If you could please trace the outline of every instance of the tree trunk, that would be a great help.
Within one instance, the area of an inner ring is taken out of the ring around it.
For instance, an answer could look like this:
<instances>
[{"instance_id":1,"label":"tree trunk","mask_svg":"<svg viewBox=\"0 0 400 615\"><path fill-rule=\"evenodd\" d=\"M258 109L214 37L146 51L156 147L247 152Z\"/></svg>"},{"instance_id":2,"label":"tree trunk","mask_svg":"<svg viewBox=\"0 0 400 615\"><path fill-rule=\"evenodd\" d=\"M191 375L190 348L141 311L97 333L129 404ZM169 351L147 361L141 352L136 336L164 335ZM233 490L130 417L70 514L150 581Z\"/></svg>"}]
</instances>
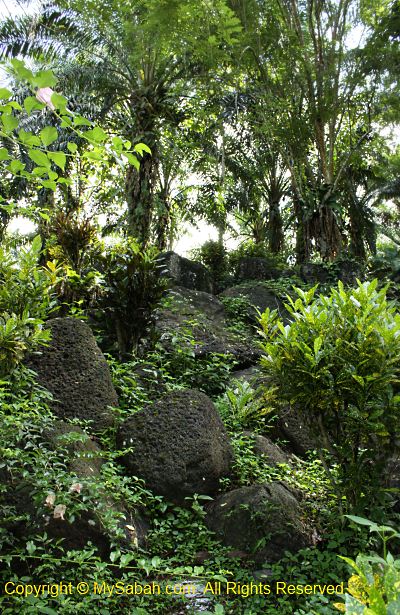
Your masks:
<instances>
[{"instance_id":1,"label":"tree trunk","mask_svg":"<svg viewBox=\"0 0 400 615\"><path fill-rule=\"evenodd\" d=\"M126 178L126 196L128 207L128 232L130 236L134 237L142 248L146 248L150 239L151 225L153 212L154 198L154 186L157 170L157 157L155 148L152 148L152 155L145 153L140 161L140 167L138 172L134 167L130 166L127 171Z\"/></svg>"},{"instance_id":2,"label":"tree trunk","mask_svg":"<svg viewBox=\"0 0 400 615\"><path fill-rule=\"evenodd\" d=\"M268 231L269 241L269 249L272 254L278 254L282 249L284 241L283 224L281 215L279 207L279 202L274 202L270 204L269 217Z\"/></svg>"},{"instance_id":3,"label":"tree trunk","mask_svg":"<svg viewBox=\"0 0 400 615\"><path fill-rule=\"evenodd\" d=\"M170 206L167 199L162 199L162 211L159 213L156 226L155 233L156 236L155 241L157 248L162 252L167 250L169 236L170 218Z\"/></svg>"},{"instance_id":4,"label":"tree trunk","mask_svg":"<svg viewBox=\"0 0 400 615\"><path fill-rule=\"evenodd\" d=\"M296 219L296 244L295 248L296 258L296 264L301 264L305 262L309 259L311 251L310 241L308 227L304 214L304 207L302 202L296 195L293 202Z\"/></svg>"}]
</instances>

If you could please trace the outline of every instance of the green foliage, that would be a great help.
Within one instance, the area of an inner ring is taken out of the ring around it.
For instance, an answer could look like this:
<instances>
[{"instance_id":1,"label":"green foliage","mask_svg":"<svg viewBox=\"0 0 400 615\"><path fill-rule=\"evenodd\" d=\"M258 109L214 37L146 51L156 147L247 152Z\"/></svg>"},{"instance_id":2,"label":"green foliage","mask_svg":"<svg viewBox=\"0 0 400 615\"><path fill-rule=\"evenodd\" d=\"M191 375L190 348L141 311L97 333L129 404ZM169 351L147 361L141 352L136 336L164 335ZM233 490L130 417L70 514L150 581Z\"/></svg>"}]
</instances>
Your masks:
<instances>
[{"instance_id":1,"label":"green foliage","mask_svg":"<svg viewBox=\"0 0 400 615\"><path fill-rule=\"evenodd\" d=\"M137 349L140 339L146 336L151 323L152 313L167 286L166 278L160 277L160 267L157 260L158 252L152 248L145 250L141 249L135 240L129 239L111 246L103 257L100 267L103 278L102 284L96 306L96 315L101 332L117 340L117 349L120 357L127 359L133 351Z\"/></svg>"},{"instance_id":2,"label":"green foliage","mask_svg":"<svg viewBox=\"0 0 400 615\"><path fill-rule=\"evenodd\" d=\"M269 309L263 314L260 321L264 335L262 366L271 386L275 387L274 394L276 400L293 404L325 450L325 459L331 456L339 462L340 481L334 488L347 497L349 506L360 506L363 498L368 502L380 497L380 474L393 450L399 415L399 398L395 388L399 372L400 334L400 317L386 301L385 289L377 291L377 280L346 291L340 281L337 289L332 289L330 295L314 298L316 288L306 292L297 289L298 299L294 300L288 297L288 308L293 321L285 327Z\"/></svg>"},{"instance_id":3,"label":"green foliage","mask_svg":"<svg viewBox=\"0 0 400 615\"><path fill-rule=\"evenodd\" d=\"M82 157L92 161L102 161L110 152L119 164L124 164L128 161L139 169L139 161L137 155L142 155L147 146L140 144L133 147L130 141L121 139L117 145L108 136L104 130L79 114L68 109L66 98L52 89L58 81L51 70L32 72L22 60L14 58L9 62L14 78L28 87L30 94L23 99L22 105L14 99L11 91L3 88L0 95L3 100L0 110L0 134L7 146L0 149L0 163L6 175L22 178L39 187L55 191L58 184L69 184L70 180L64 177L67 161L75 155L74 147L70 148L68 153L49 149L59 138L59 130L64 129L81 139L88 146ZM50 111L58 126L46 126L40 130L38 135L23 128L26 123L27 116L46 110ZM25 152L30 162L24 162L13 154L15 148Z\"/></svg>"},{"instance_id":4,"label":"green foliage","mask_svg":"<svg viewBox=\"0 0 400 615\"><path fill-rule=\"evenodd\" d=\"M196 250L192 251L193 257L203 263L211 273L214 293L220 292L223 288L225 279L228 273L228 253L222 242L209 240Z\"/></svg>"},{"instance_id":5,"label":"green foliage","mask_svg":"<svg viewBox=\"0 0 400 615\"><path fill-rule=\"evenodd\" d=\"M259 394L248 382L237 380L234 385L229 387L220 401L220 413L225 422L235 429L246 428L254 428L261 429L269 410L264 407L263 399Z\"/></svg>"},{"instance_id":6,"label":"green foliage","mask_svg":"<svg viewBox=\"0 0 400 615\"><path fill-rule=\"evenodd\" d=\"M37 236L29 246L21 249L17 258L9 247L0 247L0 374L4 375L11 372L21 361L27 351L32 351L49 340L49 332L43 329L43 322L56 305L55 289L58 282L58 270L54 263L48 262L46 267L39 266L38 262L41 252L41 239Z\"/></svg>"},{"instance_id":7,"label":"green foliage","mask_svg":"<svg viewBox=\"0 0 400 615\"><path fill-rule=\"evenodd\" d=\"M107 358L110 368L114 387L115 387L118 395L119 405L124 409L141 407L143 403L147 401L147 397L145 393L138 384L133 372L133 368L138 364L138 361L121 363L108 354Z\"/></svg>"},{"instance_id":8,"label":"green foliage","mask_svg":"<svg viewBox=\"0 0 400 615\"><path fill-rule=\"evenodd\" d=\"M220 296L219 298L225 309L227 323L227 327L236 333L241 334L244 332L249 332L249 315L252 310L252 306L247 297L243 296L238 297Z\"/></svg>"},{"instance_id":9,"label":"green foliage","mask_svg":"<svg viewBox=\"0 0 400 615\"><path fill-rule=\"evenodd\" d=\"M383 557L376 554L367 555L359 554L355 561L347 557L340 557L355 571L348 581L348 592L345 597L345 602L334 604L338 610L349 615L394 615L400 611L400 559L395 559L391 553L387 551L387 543L391 540L400 538L400 534L393 528L389 526L380 526L375 523L361 517L348 516L354 523L369 527L370 531L378 534L383 542Z\"/></svg>"},{"instance_id":10,"label":"green foliage","mask_svg":"<svg viewBox=\"0 0 400 615\"><path fill-rule=\"evenodd\" d=\"M234 358L229 354L213 352L201 353L202 343L195 339L193 331L197 325L197 321L187 321L185 325L174 331L163 333L163 343L156 344L155 351L149 355L154 364L177 383L179 387L199 389L212 396L220 394L225 388L228 381L230 372L234 365Z\"/></svg>"}]
</instances>

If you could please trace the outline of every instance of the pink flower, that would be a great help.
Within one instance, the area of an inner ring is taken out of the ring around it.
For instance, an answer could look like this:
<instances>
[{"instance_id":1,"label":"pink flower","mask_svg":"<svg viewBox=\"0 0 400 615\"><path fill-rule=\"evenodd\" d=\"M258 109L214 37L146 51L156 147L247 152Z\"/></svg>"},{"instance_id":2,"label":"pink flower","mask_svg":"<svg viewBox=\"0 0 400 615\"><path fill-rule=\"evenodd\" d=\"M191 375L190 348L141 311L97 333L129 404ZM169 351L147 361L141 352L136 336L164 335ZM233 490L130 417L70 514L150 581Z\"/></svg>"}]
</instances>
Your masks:
<instances>
[{"instance_id":1,"label":"pink flower","mask_svg":"<svg viewBox=\"0 0 400 615\"><path fill-rule=\"evenodd\" d=\"M54 93L54 91L49 87L45 87L43 88L39 88L36 93L36 98L47 106L52 110L54 111L55 107L51 101L51 98Z\"/></svg>"}]
</instances>

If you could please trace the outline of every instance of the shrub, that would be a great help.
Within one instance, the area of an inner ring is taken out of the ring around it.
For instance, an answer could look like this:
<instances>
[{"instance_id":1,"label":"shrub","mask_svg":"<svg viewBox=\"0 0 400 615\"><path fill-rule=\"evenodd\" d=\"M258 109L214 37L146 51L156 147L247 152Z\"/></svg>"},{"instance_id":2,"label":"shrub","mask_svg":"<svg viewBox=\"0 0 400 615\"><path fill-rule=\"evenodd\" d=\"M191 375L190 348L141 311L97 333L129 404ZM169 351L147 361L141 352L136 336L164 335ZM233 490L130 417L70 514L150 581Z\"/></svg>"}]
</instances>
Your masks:
<instances>
[{"instance_id":1,"label":"shrub","mask_svg":"<svg viewBox=\"0 0 400 615\"><path fill-rule=\"evenodd\" d=\"M104 256L101 267L103 276L102 288L97 303L97 318L103 334L117 340L118 353L121 359L129 358L132 352L137 349L139 342L147 333L151 320L152 311L161 297L167 285L166 279L160 276L160 266L157 259L158 254L155 249L142 250L135 240L130 239L110 247Z\"/></svg>"},{"instance_id":2,"label":"shrub","mask_svg":"<svg viewBox=\"0 0 400 615\"><path fill-rule=\"evenodd\" d=\"M213 288L215 293L219 292L223 288L223 284L228 272L228 260L226 248L224 246L221 242L209 240L202 245L199 249L193 251L193 256L205 265L209 270L212 276Z\"/></svg>"},{"instance_id":3,"label":"shrub","mask_svg":"<svg viewBox=\"0 0 400 615\"><path fill-rule=\"evenodd\" d=\"M337 493L346 497L348 505L352 507L370 503L382 493L379 489L381 473L395 447L400 411L400 396L395 394L395 385L399 374L400 338L400 315L386 302L385 289L378 291L376 279L370 283L359 283L356 289L345 290L342 283L327 296L314 297L316 287L307 292L297 289L298 298L294 300L288 297L288 307L293 323L284 326L275 312L265 311L260 320L264 336L262 366L270 385L270 397L294 405L323 447L321 454L328 471L328 456L339 463L339 482L332 480Z\"/></svg>"},{"instance_id":4,"label":"shrub","mask_svg":"<svg viewBox=\"0 0 400 615\"><path fill-rule=\"evenodd\" d=\"M341 612L351 615L355 614L388 615L398 613L400 609L400 559L395 559L387 549L387 544L391 539L400 539L400 534L393 528L389 526L380 526L373 522L363 518L348 516L351 520L358 524L369 527L370 532L377 534L383 540L383 555L372 554L372 555L359 554L355 560L345 557L341 557L354 571L348 582L348 592L345 596L344 603L336 603L335 607Z\"/></svg>"},{"instance_id":5,"label":"shrub","mask_svg":"<svg viewBox=\"0 0 400 615\"><path fill-rule=\"evenodd\" d=\"M50 335L49 331L44 330L42 326L50 311L56 307L55 289L58 279L58 271L54 263L48 262L46 267L39 266L38 262L41 251L41 239L37 236L29 247L20 249L18 258L13 255L12 251L4 247L0 247L0 376L10 373L20 362L27 351L31 351L48 341Z\"/></svg>"}]
</instances>

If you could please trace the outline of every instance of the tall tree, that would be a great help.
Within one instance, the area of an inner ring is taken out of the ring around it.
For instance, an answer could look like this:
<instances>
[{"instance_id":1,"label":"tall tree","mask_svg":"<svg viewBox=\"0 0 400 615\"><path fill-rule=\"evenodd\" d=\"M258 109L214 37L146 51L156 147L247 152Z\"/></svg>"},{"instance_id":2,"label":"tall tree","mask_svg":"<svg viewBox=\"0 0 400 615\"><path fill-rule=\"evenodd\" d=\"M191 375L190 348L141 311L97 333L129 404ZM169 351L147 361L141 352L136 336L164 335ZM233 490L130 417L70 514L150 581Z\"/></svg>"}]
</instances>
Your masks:
<instances>
[{"instance_id":1,"label":"tall tree","mask_svg":"<svg viewBox=\"0 0 400 615\"><path fill-rule=\"evenodd\" d=\"M296 254L298 262L309 258L314 248L325 259L332 259L342 251L345 244L345 230L346 204L341 197L342 184L363 146L373 132L378 109L376 105L376 90L367 83L355 60L355 54L349 43L349 30L360 22L360 3L356 0L327 1L323 0L275 0L271 3L245 2L235 0L232 5L247 32L248 44L244 57L249 75L246 86L259 101L259 124L278 150L290 176L293 207L297 228Z\"/></svg>"},{"instance_id":2,"label":"tall tree","mask_svg":"<svg viewBox=\"0 0 400 615\"><path fill-rule=\"evenodd\" d=\"M104 125L121 133L133 143L144 142L152 152L144 151L139 169L135 164L128 166L125 181L129 233L145 246L150 240L160 153L160 136L165 125L179 125L185 117L185 97L192 95L198 81L210 83L211 71L224 63L227 50L241 27L224 0L179 2L175 0L129 0L124 3L113 0L100 1L61 0L50 4L43 4L35 16L22 18L16 22L9 19L3 26L0 35L2 53L18 53L60 61L73 60L75 67L71 89L78 95L78 87L100 104Z\"/></svg>"}]
</instances>

